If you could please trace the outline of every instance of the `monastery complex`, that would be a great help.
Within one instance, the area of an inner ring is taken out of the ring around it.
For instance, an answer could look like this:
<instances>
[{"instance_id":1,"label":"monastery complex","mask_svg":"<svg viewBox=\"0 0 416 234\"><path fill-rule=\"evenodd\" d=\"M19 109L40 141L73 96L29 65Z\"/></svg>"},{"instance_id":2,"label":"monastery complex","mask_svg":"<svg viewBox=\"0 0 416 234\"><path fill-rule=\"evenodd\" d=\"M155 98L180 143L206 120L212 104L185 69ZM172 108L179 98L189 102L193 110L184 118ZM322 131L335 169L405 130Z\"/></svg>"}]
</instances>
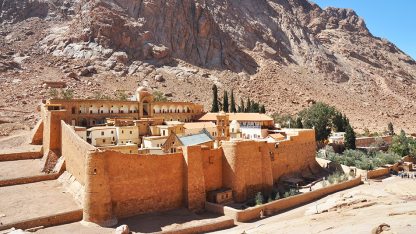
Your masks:
<instances>
[{"instance_id":1,"label":"monastery complex","mask_svg":"<svg viewBox=\"0 0 416 234\"><path fill-rule=\"evenodd\" d=\"M70 188L72 194L83 207L83 221L108 226L116 224L118 219L151 212L171 210L184 207L192 211L204 211L206 202L217 203L233 202L242 203L252 198L259 192L269 194L283 178L290 175L310 182L318 177L321 168L315 159L315 131L311 129L284 129L276 128L273 119L264 114L250 113L205 113L201 105L184 102L157 102L146 88L140 87L131 101L101 100L48 100L43 102L40 108L42 118L34 130L32 144L43 145L45 169L58 171L62 173L60 180Z\"/></svg>"}]
</instances>

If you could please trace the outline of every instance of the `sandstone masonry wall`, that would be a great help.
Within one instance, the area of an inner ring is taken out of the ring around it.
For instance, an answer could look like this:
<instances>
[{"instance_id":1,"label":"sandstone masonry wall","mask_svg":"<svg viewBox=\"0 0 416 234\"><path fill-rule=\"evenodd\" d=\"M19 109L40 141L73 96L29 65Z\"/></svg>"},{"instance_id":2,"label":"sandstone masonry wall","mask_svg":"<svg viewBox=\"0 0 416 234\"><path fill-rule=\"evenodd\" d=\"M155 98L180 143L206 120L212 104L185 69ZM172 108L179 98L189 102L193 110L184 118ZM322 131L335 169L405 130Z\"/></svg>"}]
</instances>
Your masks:
<instances>
[{"instance_id":1,"label":"sandstone masonry wall","mask_svg":"<svg viewBox=\"0 0 416 234\"><path fill-rule=\"evenodd\" d=\"M281 176L285 174L300 173L306 170L313 169L318 166L318 165L315 159L316 146L315 137L315 132L312 130L306 130L304 131L300 131L298 136L293 136L287 141L280 142L276 148L274 144L268 144L270 149L273 154L274 160L272 160L272 165L273 177L274 181L278 181Z\"/></svg>"},{"instance_id":2,"label":"sandstone masonry wall","mask_svg":"<svg viewBox=\"0 0 416 234\"><path fill-rule=\"evenodd\" d=\"M109 185L111 196L113 211L117 218L131 216L137 214L150 212L168 210L183 207L184 203L184 159L182 154L152 155L123 154L118 152L111 151L107 151L102 153L100 157L105 157L106 169L108 171Z\"/></svg>"},{"instance_id":3,"label":"sandstone masonry wall","mask_svg":"<svg viewBox=\"0 0 416 234\"><path fill-rule=\"evenodd\" d=\"M83 185L85 184L85 173L86 157L89 151L93 150L96 148L89 144L78 136L71 127L67 125L64 121L61 122L62 130L62 156L64 156L66 165L66 170L71 174Z\"/></svg>"},{"instance_id":4,"label":"sandstone masonry wall","mask_svg":"<svg viewBox=\"0 0 416 234\"><path fill-rule=\"evenodd\" d=\"M204 173L205 183L205 190L208 191L216 190L221 188L223 184L222 182L223 174L222 176L223 158L222 160L223 154L222 149L214 149L212 150L202 150L203 169Z\"/></svg>"}]
</instances>

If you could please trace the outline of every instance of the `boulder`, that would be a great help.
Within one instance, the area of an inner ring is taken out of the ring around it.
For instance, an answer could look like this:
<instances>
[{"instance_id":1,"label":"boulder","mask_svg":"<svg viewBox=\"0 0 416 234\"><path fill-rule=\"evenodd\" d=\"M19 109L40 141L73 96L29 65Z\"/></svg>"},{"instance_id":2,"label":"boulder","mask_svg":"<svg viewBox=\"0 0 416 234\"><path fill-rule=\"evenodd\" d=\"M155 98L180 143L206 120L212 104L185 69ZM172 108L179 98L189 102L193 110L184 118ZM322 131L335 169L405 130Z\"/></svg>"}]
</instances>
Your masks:
<instances>
[{"instance_id":1,"label":"boulder","mask_svg":"<svg viewBox=\"0 0 416 234\"><path fill-rule=\"evenodd\" d=\"M118 227L117 227L115 231L115 234L129 234L130 232L129 227L126 225L122 225Z\"/></svg>"},{"instance_id":2,"label":"boulder","mask_svg":"<svg viewBox=\"0 0 416 234\"><path fill-rule=\"evenodd\" d=\"M110 60L111 60L115 61L119 63L126 64L128 62L129 58L126 52L114 52L109 59Z\"/></svg>"},{"instance_id":3,"label":"boulder","mask_svg":"<svg viewBox=\"0 0 416 234\"><path fill-rule=\"evenodd\" d=\"M155 77L155 81L160 82L164 82L165 80L162 75L156 75Z\"/></svg>"},{"instance_id":4,"label":"boulder","mask_svg":"<svg viewBox=\"0 0 416 234\"><path fill-rule=\"evenodd\" d=\"M394 232L391 232L390 225L386 224L387 223L383 223L378 226L374 228L373 229L371 233L372 234L380 234L385 233L383 234L392 233Z\"/></svg>"}]
</instances>

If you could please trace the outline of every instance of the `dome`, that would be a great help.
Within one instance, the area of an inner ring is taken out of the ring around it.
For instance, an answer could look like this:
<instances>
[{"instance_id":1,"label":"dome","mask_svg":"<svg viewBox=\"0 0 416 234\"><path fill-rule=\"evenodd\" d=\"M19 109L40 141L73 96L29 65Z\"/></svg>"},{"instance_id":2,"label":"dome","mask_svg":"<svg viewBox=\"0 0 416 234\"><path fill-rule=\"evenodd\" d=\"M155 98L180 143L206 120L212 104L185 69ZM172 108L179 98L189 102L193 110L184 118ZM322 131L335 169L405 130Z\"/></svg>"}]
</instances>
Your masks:
<instances>
[{"instance_id":1,"label":"dome","mask_svg":"<svg viewBox=\"0 0 416 234\"><path fill-rule=\"evenodd\" d=\"M239 132L240 128L240 124L235 120L231 121L230 125L230 129L232 133L236 133Z\"/></svg>"},{"instance_id":2,"label":"dome","mask_svg":"<svg viewBox=\"0 0 416 234\"><path fill-rule=\"evenodd\" d=\"M148 92L148 89L142 86L141 86L137 88L136 92Z\"/></svg>"},{"instance_id":3,"label":"dome","mask_svg":"<svg viewBox=\"0 0 416 234\"><path fill-rule=\"evenodd\" d=\"M238 127L239 129L240 125L237 120L233 120L232 122L231 120L230 126L233 127Z\"/></svg>"}]
</instances>

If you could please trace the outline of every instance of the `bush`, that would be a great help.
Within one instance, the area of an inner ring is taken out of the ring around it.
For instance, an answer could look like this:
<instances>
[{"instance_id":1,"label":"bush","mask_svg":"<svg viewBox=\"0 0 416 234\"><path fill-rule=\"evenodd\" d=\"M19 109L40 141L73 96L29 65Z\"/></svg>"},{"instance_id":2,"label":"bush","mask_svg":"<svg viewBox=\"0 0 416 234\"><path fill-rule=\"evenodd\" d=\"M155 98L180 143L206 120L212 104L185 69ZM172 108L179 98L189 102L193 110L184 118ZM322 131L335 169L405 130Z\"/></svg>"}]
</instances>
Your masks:
<instances>
[{"instance_id":1,"label":"bush","mask_svg":"<svg viewBox=\"0 0 416 234\"><path fill-rule=\"evenodd\" d=\"M50 92L48 92L51 99L57 99L59 98L59 94L57 89L53 88L48 91Z\"/></svg>"},{"instance_id":2,"label":"bush","mask_svg":"<svg viewBox=\"0 0 416 234\"><path fill-rule=\"evenodd\" d=\"M275 198L275 200L279 200L281 198L279 192L277 192Z\"/></svg>"},{"instance_id":3,"label":"bush","mask_svg":"<svg viewBox=\"0 0 416 234\"><path fill-rule=\"evenodd\" d=\"M360 169L367 170L371 170L378 167L382 166L386 164L393 164L399 161L401 158L399 155L392 153L377 152L369 153L365 153L361 151L357 150L345 150L343 154L339 154L329 151L326 155L326 159L343 165L356 167ZM318 153L318 157L324 158L323 153Z\"/></svg>"},{"instance_id":4,"label":"bush","mask_svg":"<svg viewBox=\"0 0 416 234\"><path fill-rule=\"evenodd\" d=\"M74 95L74 91L71 89L67 89L65 90L61 90L61 94L62 98L66 100L70 100L73 99Z\"/></svg>"},{"instance_id":5,"label":"bush","mask_svg":"<svg viewBox=\"0 0 416 234\"><path fill-rule=\"evenodd\" d=\"M255 197L255 201L256 205L262 205L263 203L263 197L261 192L258 192Z\"/></svg>"}]
</instances>

